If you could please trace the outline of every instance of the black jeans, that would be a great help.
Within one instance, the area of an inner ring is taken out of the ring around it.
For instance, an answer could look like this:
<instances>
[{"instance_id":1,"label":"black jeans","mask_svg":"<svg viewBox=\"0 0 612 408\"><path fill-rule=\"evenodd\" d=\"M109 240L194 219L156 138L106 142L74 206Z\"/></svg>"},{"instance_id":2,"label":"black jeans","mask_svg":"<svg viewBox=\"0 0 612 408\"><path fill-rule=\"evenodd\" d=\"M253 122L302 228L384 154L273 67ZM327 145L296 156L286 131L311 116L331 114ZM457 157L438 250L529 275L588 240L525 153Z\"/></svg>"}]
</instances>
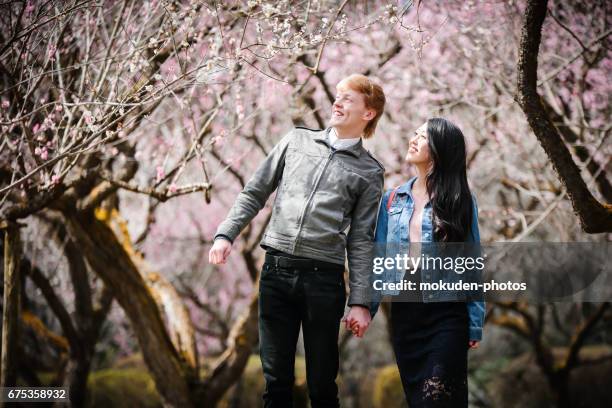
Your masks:
<instances>
[{"instance_id":1,"label":"black jeans","mask_svg":"<svg viewBox=\"0 0 612 408\"><path fill-rule=\"evenodd\" d=\"M338 348L338 337L340 321L344 311L345 299L345 290L342 265L320 262L312 262L267 256L261 273L259 291L259 320L260 354L266 386L263 398L265 407L291 407L294 381L294 369L296 346L301 324L303 331L308 389L312 407L339 407L338 390L335 380L337 376L339 363ZM274 263L275 258L282 260L281 264Z\"/></svg>"}]
</instances>

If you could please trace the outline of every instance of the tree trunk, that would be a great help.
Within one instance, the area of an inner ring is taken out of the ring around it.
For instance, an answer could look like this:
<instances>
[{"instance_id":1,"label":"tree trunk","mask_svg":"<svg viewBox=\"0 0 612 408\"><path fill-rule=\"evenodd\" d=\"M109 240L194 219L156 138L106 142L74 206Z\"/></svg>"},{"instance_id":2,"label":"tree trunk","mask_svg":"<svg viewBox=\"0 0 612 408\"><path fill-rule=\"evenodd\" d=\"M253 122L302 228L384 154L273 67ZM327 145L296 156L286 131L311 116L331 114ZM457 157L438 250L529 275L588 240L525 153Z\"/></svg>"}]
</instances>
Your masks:
<instances>
[{"instance_id":1,"label":"tree trunk","mask_svg":"<svg viewBox=\"0 0 612 408\"><path fill-rule=\"evenodd\" d=\"M258 289L256 285L249 305L234 325L229 335L227 348L221 356L214 362L213 367L208 375L204 380L201 387L198 391L197 398L213 407L216 404L231 385L239 379L247 363L253 348L258 338Z\"/></svg>"},{"instance_id":2,"label":"tree trunk","mask_svg":"<svg viewBox=\"0 0 612 408\"><path fill-rule=\"evenodd\" d=\"M95 305L92 304L92 314L89 318L85 329L83 329L81 324L78 325L80 331L81 347L80 353L73 357L72 352L66 370L66 376L64 382L64 386L69 388L71 396L71 404L76 407L85 406L85 402L87 397L87 381L93 357L95 353L95 348L99 338L101 328L111 308L114 297L111 290L105 286L100 293Z\"/></svg>"},{"instance_id":3,"label":"tree trunk","mask_svg":"<svg viewBox=\"0 0 612 408\"><path fill-rule=\"evenodd\" d=\"M198 375L197 369L198 363L197 348L195 338L195 329L188 310L173 285L161 274L155 271L151 267L144 259L141 253L135 249L128 231L127 223L121 216L115 205L108 206L98 209L98 218L103 218L114 234L133 263L150 292L158 308L161 317L173 345L178 354L181 361L190 372L186 373L187 377L197 379Z\"/></svg>"},{"instance_id":4,"label":"tree trunk","mask_svg":"<svg viewBox=\"0 0 612 408\"><path fill-rule=\"evenodd\" d=\"M553 391L556 404L557 408L571 408L571 401L569 389L569 380L567 372L557 372L555 376L551 379L549 379L549 383Z\"/></svg>"},{"instance_id":5,"label":"tree trunk","mask_svg":"<svg viewBox=\"0 0 612 408\"><path fill-rule=\"evenodd\" d=\"M65 377L63 382L63 386L68 388L70 395L70 406L77 407L84 407L87 396L87 382L94 350L95 343L90 344L83 344L84 349L77 351L70 350L70 356L65 371ZM65 403L57 403L56 406L61 407Z\"/></svg>"},{"instance_id":6,"label":"tree trunk","mask_svg":"<svg viewBox=\"0 0 612 408\"><path fill-rule=\"evenodd\" d=\"M3 309L1 350L0 387L10 387L16 385L17 375L17 351L19 323L20 293L20 267L21 247L19 227L16 223L10 222L5 224L0 228L4 230L4 286Z\"/></svg>"},{"instance_id":7,"label":"tree trunk","mask_svg":"<svg viewBox=\"0 0 612 408\"><path fill-rule=\"evenodd\" d=\"M173 345L179 354L181 360L193 371L190 375L195 378L198 375L196 371L198 364L197 346L195 339L195 330L188 311L174 286L160 274L156 272L147 272L145 275L145 280L162 315L164 322ZM139 268L142 272L145 268Z\"/></svg>"},{"instance_id":8,"label":"tree trunk","mask_svg":"<svg viewBox=\"0 0 612 408\"><path fill-rule=\"evenodd\" d=\"M517 83L518 91L518 102L526 116L529 125L546 153L566 190L573 207L579 218L583 230L588 233L595 233L612 232L612 204L602 204L597 201L588 189L572 156L560 135L548 116L537 91L537 79L538 57L542 27L547 11L547 0L529 0L527 3L519 48L518 73Z\"/></svg>"},{"instance_id":9,"label":"tree trunk","mask_svg":"<svg viewBox=\"0 0 612 408\"><path fill-rule=\"evenodd\" d=\"M182 362L169 337L154 299L134 263L109 226L94 216L92 212L72 213L66 210L65 215L69 233L81 249L90 266L113 292L117 301L123 309L130 321L141 348L144 360L166 405L174 407L189 407L193 406L189 391L189 383L195 380L187 375L189 371Z\"/></svg>"}]
</instances>

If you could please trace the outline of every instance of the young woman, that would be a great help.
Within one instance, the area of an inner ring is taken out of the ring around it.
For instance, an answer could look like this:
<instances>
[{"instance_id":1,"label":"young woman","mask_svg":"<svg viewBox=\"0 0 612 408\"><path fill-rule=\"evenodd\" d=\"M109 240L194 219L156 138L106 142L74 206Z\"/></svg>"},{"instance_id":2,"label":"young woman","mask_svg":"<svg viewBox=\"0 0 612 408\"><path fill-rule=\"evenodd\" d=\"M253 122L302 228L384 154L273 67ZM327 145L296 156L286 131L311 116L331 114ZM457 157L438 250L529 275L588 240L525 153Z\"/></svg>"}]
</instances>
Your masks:
<instances>
[{"instance_id":1,"label":"young woman","mask_svg":"<svg viewBox=\"0 0 612 408\"><path fill-rule=\"evenodd\" d=\"M402 185L385 193L379 211L376 235L377 246L390 248L389 243L406 243L411 256L418 257L421 253L421 243L438 242L479 242L476 201L469 190L466 173L466 148L463 134L453 123L441 118L432 118L419 128L410 140L406 161L415 167L417 175ZM467 353L469 348L477 348L481 339L485 309L484 302L447 301L443 294L417 291L418 301L396 301L392 303L390 320L392 342L405 394L411 408L422 407L467 407ZM433 280L431 274L421 268L416 273L420 281ZM375 315L379 302L374 302L370 312Z\"/></svg>"}]
</instances>

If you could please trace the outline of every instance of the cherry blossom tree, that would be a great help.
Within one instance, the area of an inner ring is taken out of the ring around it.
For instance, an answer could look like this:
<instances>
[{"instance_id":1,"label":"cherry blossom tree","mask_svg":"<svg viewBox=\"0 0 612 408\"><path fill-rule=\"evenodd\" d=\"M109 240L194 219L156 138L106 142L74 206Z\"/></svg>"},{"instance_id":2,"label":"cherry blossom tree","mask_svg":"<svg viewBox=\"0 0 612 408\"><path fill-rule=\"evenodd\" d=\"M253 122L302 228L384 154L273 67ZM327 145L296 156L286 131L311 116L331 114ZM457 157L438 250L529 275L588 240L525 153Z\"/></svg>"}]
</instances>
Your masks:
<instances>
[{"instance_id":1,"label":"cherry blossom tree","mask_svg":"<svg viewBox=\"0 0 612 408\"><path fill-rule=\"evenodd\" d=\"M106 1L74 0L66 2L13 2L2 5L0 39L0 217L5 235L5 298L3 312L11 334L16 322L46 321L40 311L18 310L18 275L28 276L22 293L30 300L38 289L57 322L45 332L68 356L62 382L80 390L84 383L74 384L87 373L103 322L109 319L122 344L132 335L166 405L191 406L202 400L214 404L239 377L257 341L257 273L263 257L258 245L271 213L267 207L241 235L229 263L217 269L204 260L216 227L261 160L292 125L325 128L337 81L353 72L365 73L381 83L387 94L387 108L375 136L365 144L385 164L388 188L406 180L412 173L403 160L409 136L430 116L445 116L458 123L468 139L469 179L479 201L482 238L487 242L502 240L605 240L609 227L609 204L612 194L606 170L610 158L609 9L603 0L587 7L580 2L472 1L429 2L269 1ZM54 242L42 256L31 250ZM512 306L498 305L495 313L512 312ZM124 318L131 323L126 334L119 329ZM8 350L17 337L6 335ZM64 259L57 268L53 256Z\"/></svg>"},{"instance_id":2,"label":"cherry blossom tree","mask_svg":"<svg viewBox=\"0 0 612 408\"><path fill-rule=\"evenodd\" d=\"M12 266L19 260L17 220L32 222L34 216L60 220L62 233L78 247L85 270L98 276L128 317L147 365L166 404L187 407L200 400L215 402L239 375L255 341L256 295L246 302L241 317L236 317L223 343L223 352L212 361L206 374L201 378L194 326L189 312L174 285L152 265L135 245L146 242L161 203L190 194L197 206L208 203L206 221L215 222L222 217L212 206L213 189L224 191L228 173L242 183L251 166L242 165L254 151L264 155L276 139L261 139L264 128L276 135L291 119L298 124L305 112L296 112L285 119L276 117L262 102L284 103L283 97L309 102L307 79L318 73L327 43L341 40L348 30L348 2L314 2L297 6L289 2L244 2L108 1L101 4L85 0L59 3L16 2L3 5L0 70L2 74L2 178L0 206L7 233L7 270L20 270ZM77 361L81 357L75 350L86 341L70 334L72 327L64 317L66 308L46 283L50 272L30 267L28 274L43 292L58 318L65 336ZM147 220L134 240L121 211L123 196L118 190L151 198ZM265 220L252 228L253 241L241 248L242 259L252 283L258 271L253 253ZM355 30L388 21L392 8L374 8L361 17L353 6ZM188 220L176 219L178 229L186 233ZM85 278L83 267L79 277L73 275L73 282L80 285ZM12 329L4 332L15 343ZM308 67L297 58L311 59ZM182 293L198 301L196 293ZM81 378L89 366L81 364ZM78 309L90 301L73 305ZM63 250L69 260L74 254ZM6 304L19 305L13 298Z\"/></svg>"}]
</instances>

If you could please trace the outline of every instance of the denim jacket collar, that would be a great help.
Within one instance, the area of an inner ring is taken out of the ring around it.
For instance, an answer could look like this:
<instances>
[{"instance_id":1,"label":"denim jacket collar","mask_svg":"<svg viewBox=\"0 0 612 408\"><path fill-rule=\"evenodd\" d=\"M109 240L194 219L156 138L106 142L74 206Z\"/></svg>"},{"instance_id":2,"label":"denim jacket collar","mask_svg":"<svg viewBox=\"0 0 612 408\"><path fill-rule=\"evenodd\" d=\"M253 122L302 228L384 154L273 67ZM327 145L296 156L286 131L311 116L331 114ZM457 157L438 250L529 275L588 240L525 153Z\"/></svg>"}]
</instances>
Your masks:
<instances>
[{"instance_id":1,"label":"denim jacket collar","mask_svg":"<svg viewBox=\"0 0 612 408\"><path fill-rule=\"evenodd\" d=\"M407 194L410 199L411 202L414 202L414 198L412 194L412 188L418 176L414 176L411 178L405 183L399 186L396 193L399 194ZM431 206L431 205L430 201L428 201L425 206L427 208Z\"/></svg>"},{"instance_id":2,"label":"denim jacket collar","mask_svg":"<svg viewBox=\"0 0 612 408\"><path fill-rule=\"evenodd\" d=\"M414 176L411 178L405 183L399 186L398 190L397 188L397 193L400 194L408 194L412 197L411 192L412 186L416 180L417 176Z\"/></svg>"}]
</instances>

